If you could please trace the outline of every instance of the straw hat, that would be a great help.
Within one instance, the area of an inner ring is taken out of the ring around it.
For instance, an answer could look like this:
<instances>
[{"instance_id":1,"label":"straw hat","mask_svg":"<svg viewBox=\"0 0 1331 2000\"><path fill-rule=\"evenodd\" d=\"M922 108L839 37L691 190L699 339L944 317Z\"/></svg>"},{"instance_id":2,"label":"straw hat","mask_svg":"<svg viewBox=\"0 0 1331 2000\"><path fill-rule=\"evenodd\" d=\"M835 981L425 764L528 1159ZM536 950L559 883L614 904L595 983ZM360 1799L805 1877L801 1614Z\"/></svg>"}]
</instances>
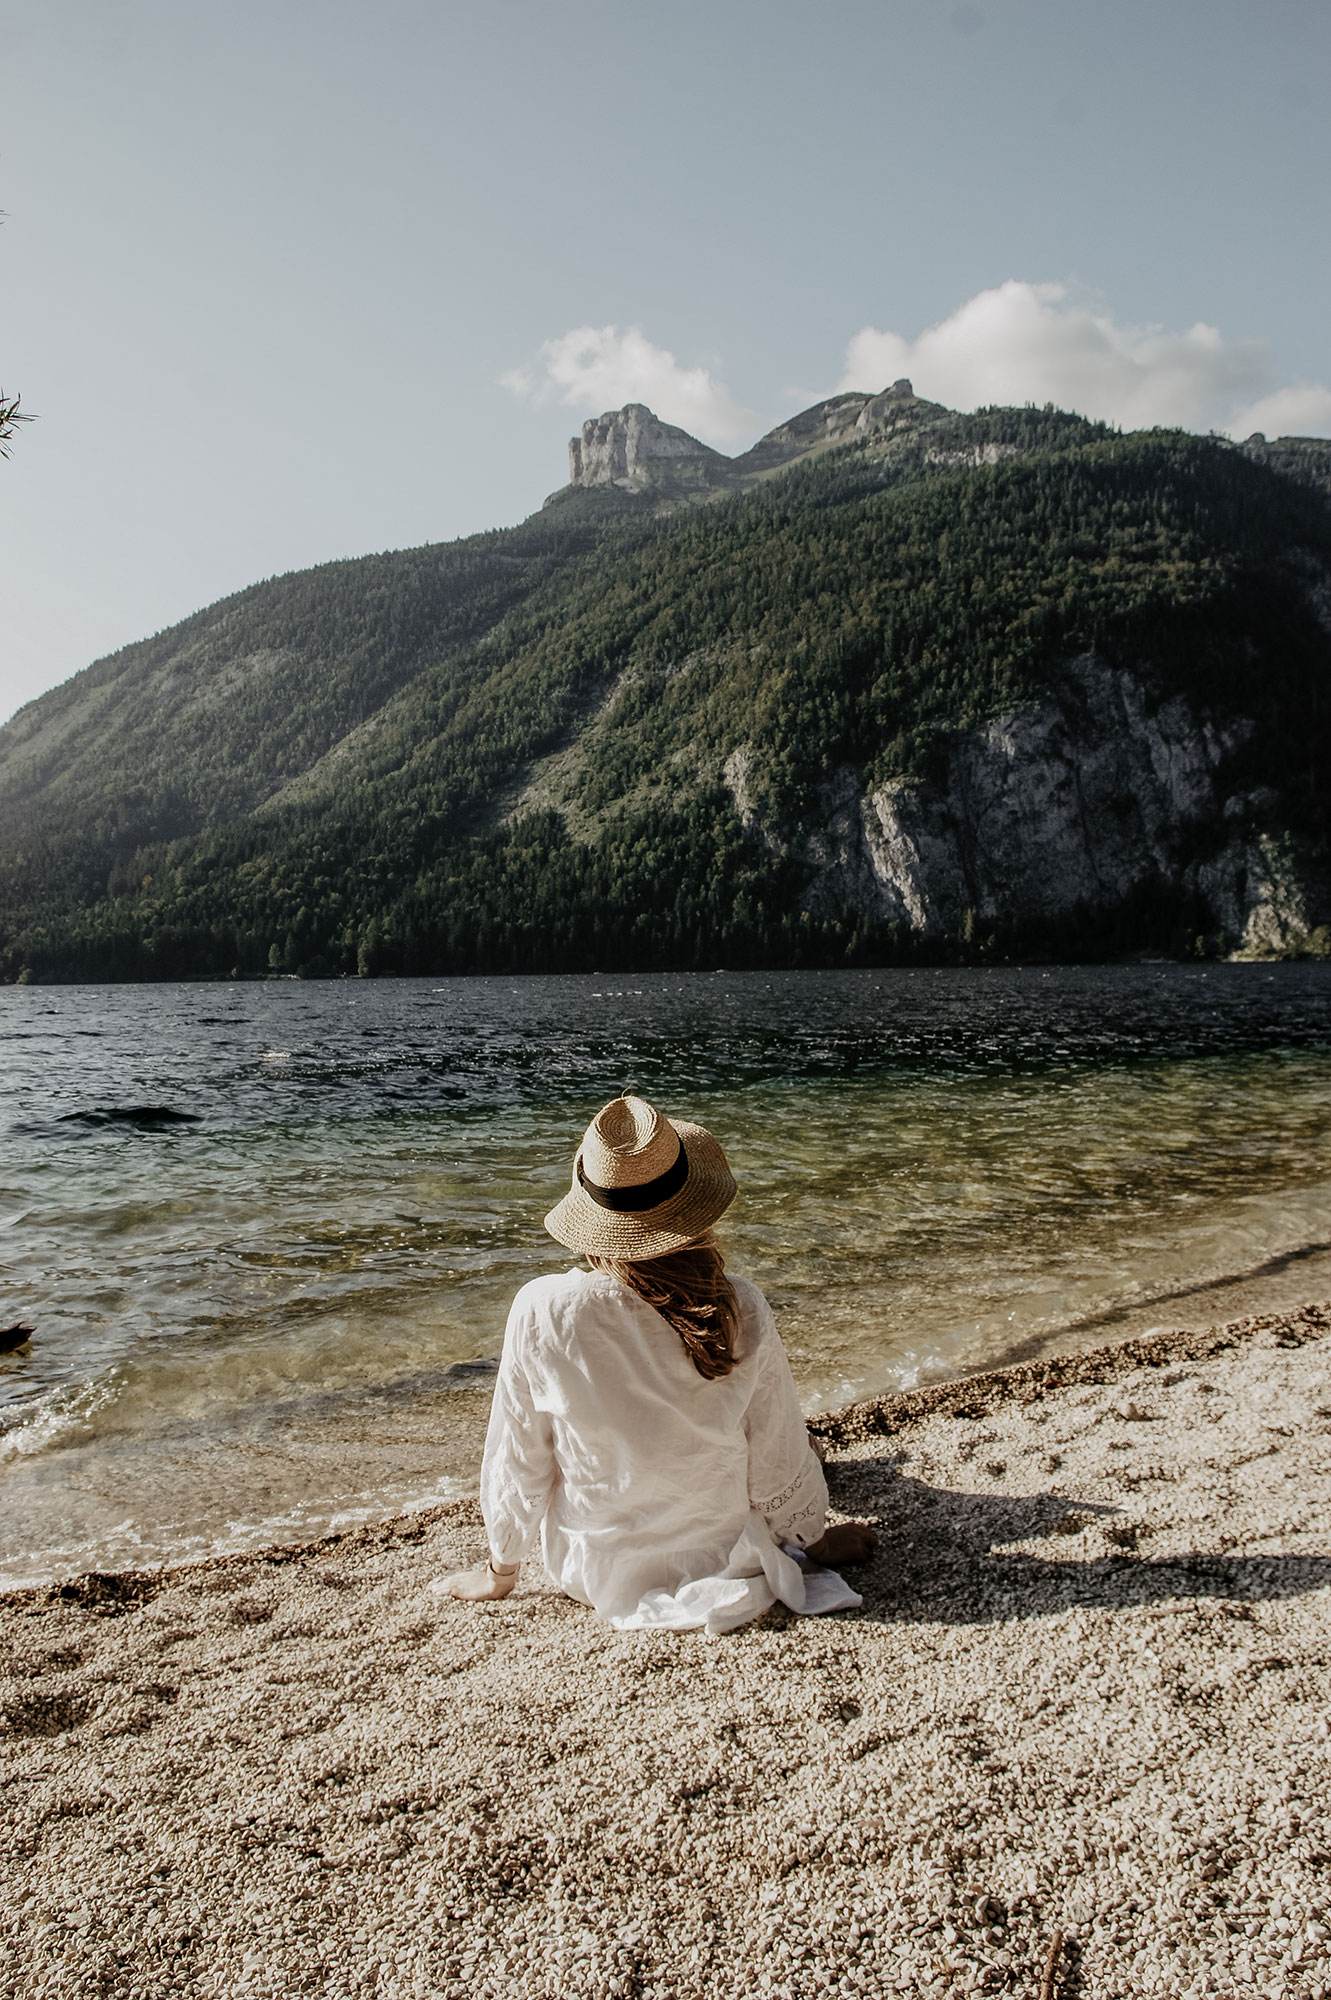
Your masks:
<instances>
[{"instance_id":1,"label":"straw hat","mask_svg":"<svg viewBox=\"0 0 1331 2000\"><path fill-rule=\"evenodd\" d=\"M577 1251L623 1261L648 1259L677 1250L709 1229L733 1203L737 1189L719 1142L700 1125L671 1122L644 1100L626 1093L603 1107L587 1129L574 1165L570 1191L545 1218L545 1227L557 1241Z\"/></svg>"}]
</instances>

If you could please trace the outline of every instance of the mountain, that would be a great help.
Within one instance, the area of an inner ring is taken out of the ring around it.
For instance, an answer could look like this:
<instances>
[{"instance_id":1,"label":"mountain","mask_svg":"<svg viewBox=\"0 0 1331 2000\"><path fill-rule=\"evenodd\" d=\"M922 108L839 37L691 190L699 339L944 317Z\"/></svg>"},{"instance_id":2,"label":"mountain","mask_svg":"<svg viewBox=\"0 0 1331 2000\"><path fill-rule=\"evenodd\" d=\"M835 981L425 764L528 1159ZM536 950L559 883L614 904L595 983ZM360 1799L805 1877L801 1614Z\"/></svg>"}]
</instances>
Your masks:
<instances>
[{"instance_id":1,"label":"mountain","mask_svg":"<svg viewBox=\"0 0 1331 2000\"><path fill-rule=\"evenodd\" d=\"M1125 435L1050 408L950 413L902 383L817 404L731 459L634 404L586 424L570 446L570 482L518 528L269 579L87 669L0 729L0 977L41 979L850 961L1153 950L1287 954L1331 949L1331 443L1308 439L1228 441L1163 431Z\"/></svg>"}]
</instances>

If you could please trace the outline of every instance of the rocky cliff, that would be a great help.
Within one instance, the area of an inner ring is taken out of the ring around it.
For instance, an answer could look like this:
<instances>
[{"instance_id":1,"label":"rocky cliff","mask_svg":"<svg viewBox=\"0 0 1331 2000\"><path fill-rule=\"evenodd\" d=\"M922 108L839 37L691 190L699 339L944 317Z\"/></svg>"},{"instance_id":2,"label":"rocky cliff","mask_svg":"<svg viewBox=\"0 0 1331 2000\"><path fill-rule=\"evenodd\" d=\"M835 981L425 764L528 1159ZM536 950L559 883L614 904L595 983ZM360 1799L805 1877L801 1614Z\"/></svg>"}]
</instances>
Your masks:
<instances>
[{"instance_id":1,"label":"rocky cliff","mask_svg":"<svg viewBox=\"0 0 1331 2000\"><path fill-rule=\"evenodd\" d=\"M573 488L615 487L627 492L639 492L654 487L704 491L725 485L730 461L681 429L660 421L646 405L630 404L584 423L580 436L569 442L570 483Z\"/></svg>"},{"instance_id":2,"label":"rocky cliff","mask_svg":"<svg viewBox=\"0 0 1331 2000\"><path fill-rule=\"evenodd\" d=\"M1306 947L1319 911L1309 911L1309 889L1271 812L1276 796L1268 787L1230 791L1226 772L1254 726L1243 717L1221 721L1181 696L1157 702L1146 679L1089 653L1067 663L1049 699L989 720L952 741L940 783L894 782L865 789L845 766L824 787L824 823L795 842L796 854L812 872L805 905L818 917L849 909L864 919L898 924L921 939L971 938L989 929L1054 932L1077 914L1109 913L1145 893L1192 902L1206 926L1242 955L1286 955ZM742 823L774 853L786 845L753 805L754 754L744 745L728 758L723 775Z\"/></svg>"}]
</instances>

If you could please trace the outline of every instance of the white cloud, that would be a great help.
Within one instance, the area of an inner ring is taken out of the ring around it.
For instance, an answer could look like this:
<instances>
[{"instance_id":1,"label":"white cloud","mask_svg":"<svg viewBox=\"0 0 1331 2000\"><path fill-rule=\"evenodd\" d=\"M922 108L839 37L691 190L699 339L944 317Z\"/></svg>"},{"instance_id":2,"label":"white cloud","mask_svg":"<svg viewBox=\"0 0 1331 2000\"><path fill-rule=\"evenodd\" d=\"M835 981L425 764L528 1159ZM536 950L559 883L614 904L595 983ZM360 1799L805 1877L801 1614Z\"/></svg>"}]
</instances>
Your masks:
<instances>
[{"instance_id":1,"label":"white cloud","mask_svg":"<svg viewBox=\"0 0 1331 2000\"><path fill-rule=\"evenodd\" d=\"M682 367L671 352L650 342L639 327L581 326L543 344L531 362L500 376L501 384L515 393L537 401L559 403L590 417L634 401L647 404L658 416L706 439L729 440L749 432L754 420L705 366Z\"/></svg>"},{"instance_id":2,"label":"white cloud","mask_svg":"<svg viewBox=\"0 0 1331 2000\"><path fill-rule=\"evenodd\" d=\"M1236 417L1231 427L1234 435L1243 437L1260 430L1271 437L1283 435L1331 436L1331 389L1317 384L1303 384L1278 390L1250 405Z\"/></svg>"},{"instance_id":3,"label":"white cloud","mask_svg":"<svg viewBox=\"0 0 1331 2000\"><path fill-rule=\"evenodd\" d=\"M1317 385L1273 391L1269 348L1263 340L1227 340L1218 330L1199 322L1183 334L1126 325L1070 301L1065 286L1011 280L970 299L948 318L913 340L868 326L850 340L840 389L878 390L901 376L910 377L918 394L955 408L1048 402L1130 428L1175 425L1195 430L1226 429L1241 437L1255 430L1331 432L1331 391Z\"/></svg>"}]
</instances>

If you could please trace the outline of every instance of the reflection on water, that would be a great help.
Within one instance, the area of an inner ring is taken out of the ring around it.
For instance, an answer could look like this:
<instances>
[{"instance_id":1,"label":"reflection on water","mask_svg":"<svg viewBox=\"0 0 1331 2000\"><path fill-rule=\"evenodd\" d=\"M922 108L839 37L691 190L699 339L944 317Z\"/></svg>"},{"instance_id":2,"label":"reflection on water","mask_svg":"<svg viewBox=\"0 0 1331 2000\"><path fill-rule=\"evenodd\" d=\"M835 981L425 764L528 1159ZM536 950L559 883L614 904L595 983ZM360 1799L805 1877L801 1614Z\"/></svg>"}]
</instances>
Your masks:
<instances>
[{"instance_id":1,"label":"reflection on water","mask_svg":"<svg viewBox=\"0 0 1331 2000\"><path fill-rule=\"evenodd\" d=\"M1331 980L1323 967L1158 968L833 974L205 987L0 991L0 1325L21 1315L39 1327L29 1350L0 1360L0 1569L12 1578L311 1533L470 1488L486 1401L485 1377L458 1365L496 1352L512 1291L561 1259L539 1219L564 1186L577 1133L596 1106L624 1084L711 1125L725 1141L743 1191L723 1230L731 1260L769 1290L810 1407L1012 1357L1133 1307L1331 1240Z\"/></svg>"}]
</instances>

